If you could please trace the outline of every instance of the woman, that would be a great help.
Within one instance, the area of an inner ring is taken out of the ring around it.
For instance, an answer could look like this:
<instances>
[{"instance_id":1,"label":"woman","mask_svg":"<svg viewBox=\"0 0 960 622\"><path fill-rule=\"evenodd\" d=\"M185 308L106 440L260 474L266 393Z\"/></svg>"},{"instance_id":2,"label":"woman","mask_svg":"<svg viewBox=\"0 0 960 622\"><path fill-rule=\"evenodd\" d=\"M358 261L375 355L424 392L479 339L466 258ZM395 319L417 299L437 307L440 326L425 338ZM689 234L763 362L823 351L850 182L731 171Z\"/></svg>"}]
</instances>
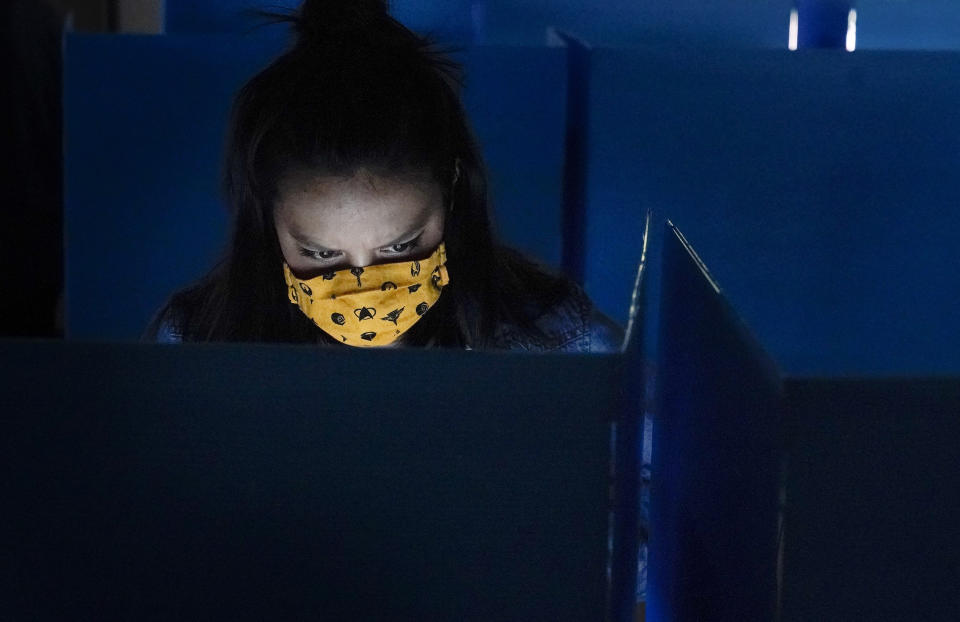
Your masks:
<instances>
[{"instance_id":1,"label":"woman","mask_svg":"<svg viewBox=\"0 0 960 622\"><path fill-rule=\"evenodd\" d=\"M273 15L274 20L292 22L297 35L295 45L243 86L235 99L226 161L226 192L233 214L232 242L224 259L200 282L174 295L154 320L148 334L159 341L274 341L356 346L401 346L550 351L617 351L623 331L594 308L579 287L530 263L516 253L495 244L490 230L485 173L458 95L458 67L388 15L384 0L306 1L295 15Z\"/></svg>"}]
</instances>

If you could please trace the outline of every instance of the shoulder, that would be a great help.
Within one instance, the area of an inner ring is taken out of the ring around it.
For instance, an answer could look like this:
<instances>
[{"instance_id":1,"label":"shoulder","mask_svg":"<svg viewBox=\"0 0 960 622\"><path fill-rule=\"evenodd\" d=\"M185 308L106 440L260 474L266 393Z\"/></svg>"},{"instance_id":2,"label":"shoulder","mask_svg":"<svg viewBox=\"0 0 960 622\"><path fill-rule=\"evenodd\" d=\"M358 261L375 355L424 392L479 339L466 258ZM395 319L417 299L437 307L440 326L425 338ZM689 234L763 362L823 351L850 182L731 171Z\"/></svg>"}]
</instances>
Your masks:
<instances>
[{"instance_id":1,"label":"shoulder","mask_svg":"<svg viewBox=\"0 0 960 622\"><path fill-rule=\"evenodd\" d=\"M142 336L142 340L161 343L177 343L196 340L193 336L197 331L196 320L201 315L201 310L209 303L213 289L213 280L208 276L180 290L173 292L154 316Z\"/></svg>"},{"instance_id":2,"label":"shoulder","mask_svg":"<svg viewBox=\"0 0 960 622\"><path fill-rule=\"evenodd\" d=\"M156 330L151 340L160 343L181 343L183 339L182 329L177 325L169 320L165 320L157 326Z\"/></svg>"},{"instance_id":3,"label":"shoulder","mask_svg":"<svg viewBox=\"0 0 960 622\"><path fill-rule=\"evenodd\" d=\"M186 314L185 309L173 298L164 305L156 314L144 333L142 340L159 343L180 343L184 341Z\"/></svg>"},{"instance_id":4,"label":"shoulder","mask_svg":"<svg viewBox=\"0 0 960 622\"><path fill-rule=\"evenodd\" d=\"M582 289L572 282L568 284L568 294L538 313L530 326L521 326L515 323L508 323L499 327L497 333L497 345L506 349L544 352L603 353L620 352L624 331L620 326L596 308Z\"/></svg>"}]
</instances>

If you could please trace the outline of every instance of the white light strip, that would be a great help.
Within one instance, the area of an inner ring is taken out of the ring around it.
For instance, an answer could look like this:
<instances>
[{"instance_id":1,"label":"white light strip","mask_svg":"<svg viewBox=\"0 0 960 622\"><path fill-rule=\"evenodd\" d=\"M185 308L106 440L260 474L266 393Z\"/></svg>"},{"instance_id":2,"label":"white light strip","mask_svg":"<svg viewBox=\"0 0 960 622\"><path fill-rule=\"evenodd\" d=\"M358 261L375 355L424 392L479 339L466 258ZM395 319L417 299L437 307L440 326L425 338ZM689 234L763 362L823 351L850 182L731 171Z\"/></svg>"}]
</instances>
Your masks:
<instances>
[{"instance_id":1,"label":"white light strip","mask_svg":"<svg viewBox=\"0 0 960 622\"><path fill-rule=\"evenodd\" d=\"M794 8L790 11L789 30L788 49L792 51L797 50L798 42L798 10Z\"/></svg>"},{"instance_id":2,"label":"white light strip","mask_svg":"<svg viewBox=\"0 0 960 622\"><path fill-rule=\"evenodd\" d=\"M848 21L846 37L846 50L849 52L854 52L856 45L856 28L857 14L856 9L850 9L848 16Z\"/></svg>"}]
</instances>

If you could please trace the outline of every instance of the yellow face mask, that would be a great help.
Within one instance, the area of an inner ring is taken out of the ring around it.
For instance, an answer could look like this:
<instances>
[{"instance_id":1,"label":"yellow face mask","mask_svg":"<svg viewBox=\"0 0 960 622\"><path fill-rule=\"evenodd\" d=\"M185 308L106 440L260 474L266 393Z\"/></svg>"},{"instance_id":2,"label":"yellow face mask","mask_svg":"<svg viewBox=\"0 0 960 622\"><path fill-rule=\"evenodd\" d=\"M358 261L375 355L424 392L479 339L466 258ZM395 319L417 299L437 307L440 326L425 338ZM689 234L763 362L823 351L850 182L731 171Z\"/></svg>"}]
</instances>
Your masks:
<instances>
[{"instance_id":1,"label":"yellow face mask","mask_svg":"<svg viewBox=\"0 0 960 622\"><path fill-rule=\"evenodd\" d=\"M443 287L449 283L446 262L445 246L441 243L429 258L418 261L408 261L328 272L312 279L304 280L296 278L284 261L284 274L290 302L295 305L320 328L345 345L365 347L389 345L414 325L438 300Z\"/></svg>"}]
</instances>

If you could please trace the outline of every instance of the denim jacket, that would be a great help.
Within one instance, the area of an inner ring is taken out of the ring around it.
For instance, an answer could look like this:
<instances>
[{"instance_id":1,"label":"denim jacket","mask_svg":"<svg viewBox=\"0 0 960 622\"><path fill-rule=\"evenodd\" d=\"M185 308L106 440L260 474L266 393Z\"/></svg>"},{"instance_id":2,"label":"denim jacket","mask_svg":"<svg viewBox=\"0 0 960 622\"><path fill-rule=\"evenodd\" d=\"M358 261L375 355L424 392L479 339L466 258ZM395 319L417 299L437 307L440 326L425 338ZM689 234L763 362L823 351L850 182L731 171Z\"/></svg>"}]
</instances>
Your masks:
<instances>
[{"instance_id":1,"label":"denim jacket","mask_svg":"<svg viewBox=\"0 0 960 622\"><path fill-rule=\"evenodd\" d=\"M511 325L500 326L496 334L495 341L497 349L542 352L607 353L619 352L624 338L624 330L608 317L595 308L585 293L579 287L575 287L570 295L538 318L534 324L541 334L535 336L526 331Z\"/></svg>"},{"instance_id":2,"label":"denim jacket","mask_svg":"<svg viewBox=\"0 0 960 622\"><path fill-rule=\"evenodd\" d=\"M511 324L504 324L497 328L494 340L494 349L537 352L606 353L620 352L624 334L622 328L594 307L585 293L578 287L574 287L570 295L538 317L534 322L538 334ZM175 321L168 319L159 325L155 341L163 343L178 343L182 341L182 332Z\"/></svg>"}]
</instances>

